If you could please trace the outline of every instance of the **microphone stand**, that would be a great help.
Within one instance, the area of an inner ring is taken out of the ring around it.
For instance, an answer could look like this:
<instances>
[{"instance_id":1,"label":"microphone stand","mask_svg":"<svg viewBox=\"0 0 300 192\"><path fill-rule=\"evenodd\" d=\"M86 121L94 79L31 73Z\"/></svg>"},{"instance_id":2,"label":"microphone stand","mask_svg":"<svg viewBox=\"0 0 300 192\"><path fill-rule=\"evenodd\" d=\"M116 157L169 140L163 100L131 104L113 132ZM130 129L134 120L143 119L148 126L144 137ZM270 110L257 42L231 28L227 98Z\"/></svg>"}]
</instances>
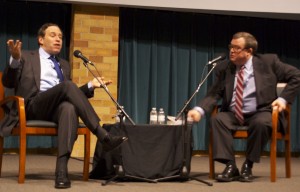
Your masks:
<instances>
[{"instance_id":1,"label":"microphone stand","mask_svg":"<svg viewBox=\"0 0 300 192\"><path fill-rule=\"evenodd\" d=\"M184 112L191 101L199 91L201 87L211 73L216 66L218 64L214 63L213 62L212 67L203 80L199 83L197 88L190 98L186 101L183 107L178 114L175 119L176 120L178 120L183 113Z\"/></svg>"},{"instance_id":2,"label":"microphone stand","mask_svg":"<svg viewBox=\"0 0 300 192\"><path fill-rule=\"evenodd\" d=\"M190 98L186 101L184 105L176 117L175 120L177 120L182 116L184 115L184 118L182 118L182 120L184 119L184 125L183 134L183 138L184 148L183 146L184 153L183 166L182 171L183 169L182 176L189 179L198 181L206 184L209 186L213 186L213 184L211 183L188 175L186 169L187 171L186 164L186 155L187 141L186 135L187 137L188 133L187 135L188 126L192 126L191 125L188 121L187 114L188 112L187 107L191 101L199 91L201 87L208 77L212 72L216 66L218 64L214 63L213 62L212 67L205 77L199 84L197 88Z\"/></svg>"},{"instance_id":3,"label":"microphone stand","mask_svg":"<svg viewBox=\"0 0 300 192\"><path fill-rule=\"evenodd\" d=\"M93 66L96 70L99 77L101 76L98 71L94 64L91 62L85 63L87 62L83 62L84 65L94 77L95 78L96 78L100 85L100 87L102 87L104 89L111 99L115 104L117 106L117 110L120 110L124 117L125 116L133 126L134 125L135 125L134 121L133 121L121 106L113 97L109 91L106 85L100 81L97 77L91 70L88 65L89 64Z\"/></svg>"},{"instance_id":4,"label":"microphone stand","mask_svg":"<svg viewBox=\"0 0 300 192\"><path fill-rule=\"evenodd\" d=\"M125 130L123 119L123 117L125 117L129 120L132 125L136 125L135 124L133 121L124 110L117 101L113 98L108 89L106 85L99 80L96 76L90 69L88 65L89 64L93 66L96 69L98 76L101 76L98 71L94 64L90 61L88 63L84 62L83 63L84 65L89 71L97 80L100 84L100 87L102 87L110 97L115 104L116 104L117 108L120 112L118 115L118 116L120 120L120 125L121 129ZM116 180L118 178L130 178L143 181L154 183L156 183L156 181L154 180L140 177L126 174L125 170L123 168L122 156L120 151L120 163L117 165L115 165L115 169L116 175L109 179L101 183L102 186L104 186L111 182L112 181Z\"/></svg>"},{"instance_id":5,"label":"microphone stand","mask_svg":"<svg viewBox=\"0 0 300 192\"><path fill-rule=\"evenodd\" d=\"M143 178L138 176L130 175L127 174L123 167L122 152L120 152L120 160L119 158L120 163L118 165L114 165L115 171L115 176L111 177L110 179L106 180L101 183L102 186L106 186L107 184L120 178L127 179L125 178L132 179L142 181L153 183L157 183L157 181L151 179ZM124 121L123 120L124 115L123 113L119 113L118 116L120 120L120 126L122 129Z\"/></svg>"}]
</instances>

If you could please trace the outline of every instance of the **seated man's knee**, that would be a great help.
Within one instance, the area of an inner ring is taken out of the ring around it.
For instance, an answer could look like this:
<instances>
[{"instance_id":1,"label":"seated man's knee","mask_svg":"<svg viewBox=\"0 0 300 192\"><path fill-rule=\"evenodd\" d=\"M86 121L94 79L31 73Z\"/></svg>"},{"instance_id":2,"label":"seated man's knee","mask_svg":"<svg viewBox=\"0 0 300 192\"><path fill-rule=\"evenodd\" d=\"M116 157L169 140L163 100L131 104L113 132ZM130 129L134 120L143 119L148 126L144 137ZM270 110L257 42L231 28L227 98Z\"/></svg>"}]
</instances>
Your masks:
<instances>
[{"instance_id":1,"label":"seated man's knee","mask_svg":"<svg viewBox=\"0 0 300 192\"><path fill-rule=\"evenodd\" d=\"M65 101L66 102L63 102L59 105L58 110L65 113L76 113L76 110L73 104L69 102Z\"/></svg>"},{"instance_id":2,"label":"seated man's knee","mask_svg":"<svg viewBox=\"0 0 300 192\"><path fill-rule=\"evenodd\" d=\"M65 91L68 92L69 92L74 89L78 89L78 87L74 82L70 81L64 81L61 83L63 86Z\"/></svg>"},{"instance_id":3,"label":"seated man's knee","mask_svg":"<svg viewBox=\"0 0 300 192\"><path fill-rule=\"evenodd\" d=\"M258 127L263 126L270 126L271 125L271 121L265 118L254 118L256 119L252 119L250 123L252 125L254 125Z\"/></svg>"},{"instance_id":4,"label":"seated man's knee","mask_svg":"<svg viewBox=\"0 0 300 192\"><path fill-rule=\"evenodd\" d=\"M272 125L271 119L266 118L262 118L258 117L260 118L255 118L251 120L249 127L249 130L250 132L265 133L269 135L270 133L271 135Z\"/></svg>"}]
</instances>

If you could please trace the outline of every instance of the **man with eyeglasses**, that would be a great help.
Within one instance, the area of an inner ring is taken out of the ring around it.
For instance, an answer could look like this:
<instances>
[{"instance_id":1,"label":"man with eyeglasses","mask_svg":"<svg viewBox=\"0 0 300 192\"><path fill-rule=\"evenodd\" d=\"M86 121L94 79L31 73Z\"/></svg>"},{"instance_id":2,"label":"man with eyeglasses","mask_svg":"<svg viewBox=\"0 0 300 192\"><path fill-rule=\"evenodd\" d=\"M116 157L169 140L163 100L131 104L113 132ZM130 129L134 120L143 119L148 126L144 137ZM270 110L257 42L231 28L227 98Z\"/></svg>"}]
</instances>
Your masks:
<instances>
[{"instance_id":1,"label":"man with eyeglasses","mask_svg":"<svg viewBox=\"0 0 300 192\"><path fill-rule=\"evenodd\" d=\"M214 83L204 99L200 101L198 105L188 112L188 116L196 122L200 121L205 114L210 113L217 104L218 100L222 100L221 111L211 119L211 126L214 130L213 139L213 159L226 165L225 169L221 174L217 175L216 180L222 182L228 182L238 180L244 182L249 182L253 181L252 168L254 162L258 163L260 160L260 155L271 136L272 122L271 113L273 108L277 107L280 112L285 109L287 103L292 103L299 90L300 84L300 71L296 68L280 61L276 54L256 54L258 43L254 36L246 32L239 32L234 34L229 47L229 59L217 65L215 69L216 78ZM249 127L248 134L246 154L246 158L243 164L240 173L235 161L233 146L233 138L232 133L237 127L245 124ZM288 84L279 96L277 96L276 87L278 82L283 82Z\"/></svg>"}]
</instances>

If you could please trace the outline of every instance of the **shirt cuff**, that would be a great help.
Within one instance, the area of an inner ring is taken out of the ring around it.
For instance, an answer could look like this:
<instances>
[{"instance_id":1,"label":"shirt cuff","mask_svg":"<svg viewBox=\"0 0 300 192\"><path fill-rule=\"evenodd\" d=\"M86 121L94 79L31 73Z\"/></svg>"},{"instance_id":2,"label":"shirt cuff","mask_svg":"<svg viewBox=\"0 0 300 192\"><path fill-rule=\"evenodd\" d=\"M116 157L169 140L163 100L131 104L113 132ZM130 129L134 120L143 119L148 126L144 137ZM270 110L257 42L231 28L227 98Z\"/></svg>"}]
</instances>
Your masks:
<instances>
[{"instance_id":1,"label":"shirt cuff","mask_svg":"<svg viewBox=\"0 0 300 192\"><path fill-rule=\"evenodd\" d=\"M282 97L278 97L277 99L284 103L286 105L287 105L287 101L283 98Z\"/></svg>"},{"instance_id":2,"label":"shirt cuff","mask_svg":"<svg viewBox=\"0 0 300 192\"><path fill-rule=\"evenodd\" d=\"M88 83L88 87L89 91L94 91L94 87L92 86L92 82L90 80Z\"/></svg>"},{"instance_id":3,"label":"shirt cuff","mask_svg":"<svg viewBox=\"0 0 300 192\"><path fill-rule=\"evenodd\" d=\"M21 59L18 60L14 59L11 55L10 59L9 64L11 68L15 69L19 67L21 65L20 60Z\"/></svg>"},{"instance_id":4,"label":"shirt cuff","mask_svg":"<svg viewBox=\"0 0 300 192\"><path fill-rule=\"evenodd\" d=\"M204 116L205 114L205 112L201 107L195 106L193 109L197 111L202 115L200 116Z\"/></svg>"}]
</instances>

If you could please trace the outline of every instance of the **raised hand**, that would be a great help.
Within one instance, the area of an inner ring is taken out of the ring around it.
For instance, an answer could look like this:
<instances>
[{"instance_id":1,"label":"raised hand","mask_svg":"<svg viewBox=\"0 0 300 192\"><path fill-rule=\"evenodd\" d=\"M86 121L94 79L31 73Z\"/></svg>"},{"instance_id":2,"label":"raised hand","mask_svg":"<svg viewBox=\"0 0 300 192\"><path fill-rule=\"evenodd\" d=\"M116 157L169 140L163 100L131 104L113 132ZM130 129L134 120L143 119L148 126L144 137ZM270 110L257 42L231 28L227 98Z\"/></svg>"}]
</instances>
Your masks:
<instances>
[{"instance_id":1,"label":"raised hand","mask_svg":"<svg viewBox=\"0 0 300 192\"><path fill-rule=\"evenodd\" d=\"M111 80L105 81L104 82L104 77L96 77L98 78L94 78L92 81L92 85L95 89L96 88L102 87L100 83L99 82L99 81L103 84L107 86L108 85L112 83L112 81Z\"/></svg>"},{"instance_id":2,"label":"raised hand","mask_svg":"<svg viewBox=\"0 0 300 192\"><path fill-rule=\"evenodd\" d=\"M14 40L10 39L7 42L8 49L11 55L14 59L19 60L21 57L21 50L22 42L18 40L17 39L15 43Z\"/></svg>"}]
</instances>

